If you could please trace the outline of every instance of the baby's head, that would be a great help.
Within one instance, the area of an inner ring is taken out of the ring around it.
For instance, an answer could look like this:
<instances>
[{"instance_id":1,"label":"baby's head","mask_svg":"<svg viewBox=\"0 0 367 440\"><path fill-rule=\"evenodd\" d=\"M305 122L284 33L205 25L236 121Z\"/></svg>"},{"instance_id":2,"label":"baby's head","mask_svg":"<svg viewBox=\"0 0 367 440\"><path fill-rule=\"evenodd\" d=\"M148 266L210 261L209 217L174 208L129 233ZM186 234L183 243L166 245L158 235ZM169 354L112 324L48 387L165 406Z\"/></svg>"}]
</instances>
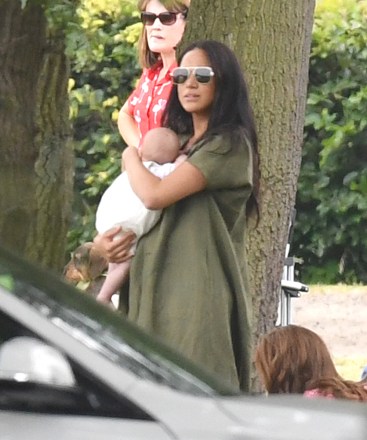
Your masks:
<instances>
[{"instance_id":1,"label":"baby's head","mask_svg":"<svg viewBox=\"0 0 367 440\"><path fill-rule=\"evenodd\" d=\"M159 127L150 130L145 135L142 141L140 151L142 160L147 161L153 161L161 164L175 161L179 153L180 146L178 137L175 132L168 128L163 127Z\"/></svg>"}]
</instances>

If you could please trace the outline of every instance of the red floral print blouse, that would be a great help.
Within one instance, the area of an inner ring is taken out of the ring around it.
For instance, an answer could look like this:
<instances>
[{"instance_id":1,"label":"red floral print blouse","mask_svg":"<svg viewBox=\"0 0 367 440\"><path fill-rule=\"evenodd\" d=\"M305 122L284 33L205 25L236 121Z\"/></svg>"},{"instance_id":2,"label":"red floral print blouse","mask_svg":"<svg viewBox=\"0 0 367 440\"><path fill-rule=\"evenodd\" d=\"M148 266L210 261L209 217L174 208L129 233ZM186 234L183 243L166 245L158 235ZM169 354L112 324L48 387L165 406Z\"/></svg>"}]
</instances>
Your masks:
<instances>
[{"instance_id":1,"label":"red floral print blouse","mask_svg":"<svg viewBox=\"0 0 367 440\"><path fill-rule=\"evenodd\" d=\"M170 74L177 65L176 61L170 67L165 77L158 81L159 74L162 68L162 64L159 64L149 69L144 69L141 77L136 88L132 93L128 99L128 109L130 113L134 118L139 128L142 139L146 132L153 128L161 126L161 119L172 87L172 83Z\"/></svg>"}]
</instances>

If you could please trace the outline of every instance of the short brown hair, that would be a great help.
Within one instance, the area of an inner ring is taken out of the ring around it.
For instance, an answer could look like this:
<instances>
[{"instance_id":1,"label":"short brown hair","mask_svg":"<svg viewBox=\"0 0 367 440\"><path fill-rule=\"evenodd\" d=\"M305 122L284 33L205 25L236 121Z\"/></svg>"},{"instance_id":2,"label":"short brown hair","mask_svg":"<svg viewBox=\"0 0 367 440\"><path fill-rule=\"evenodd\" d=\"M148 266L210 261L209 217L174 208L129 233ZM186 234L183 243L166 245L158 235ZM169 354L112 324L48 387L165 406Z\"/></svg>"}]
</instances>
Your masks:
<instances>
[{"instance_id":1,"label":"short brown hair","mask_svg":"<svg viewBox=\"0 0 367 440\"><path fill-rule=\"evenodd\" d=\"M148 45L145 26L143 26L142 30L140 35L138 48L139 54L139 61L142 67L149 68L156 64L159 58L159 54L155 53L150 50ZM162 5L168 10L174 12L182 12L186 17L190 4L190 0L159 0ZM148 4L150 0L138 0L138 8L140 12L145 11Z\"/></svg>"}]
</instances>

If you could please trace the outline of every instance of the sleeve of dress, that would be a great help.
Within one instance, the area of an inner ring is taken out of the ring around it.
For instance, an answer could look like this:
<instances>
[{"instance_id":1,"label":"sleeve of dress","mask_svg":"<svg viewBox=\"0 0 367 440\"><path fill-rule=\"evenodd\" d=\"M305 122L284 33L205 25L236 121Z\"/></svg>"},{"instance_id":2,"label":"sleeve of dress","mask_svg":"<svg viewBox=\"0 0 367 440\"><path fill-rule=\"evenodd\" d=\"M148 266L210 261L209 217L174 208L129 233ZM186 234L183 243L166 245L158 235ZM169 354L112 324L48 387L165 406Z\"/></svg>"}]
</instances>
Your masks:
<instances>
[{"instance_id":1,"label":"sleeve of dress","mask_svg":"<svg viewBox=\"0 0 367 440\"><path fill-rule=\"evenodd\" d=\"M252 187L253 176L252 153L248 140L244 137L226 135L215 135L208 140L204 140L196 146L194 151L187 160L201 171L205 177L207 182L207 188L212 190L225 189L244 187ZM238 138L236 142L232 139Z\"/></svg>"}]
</instances>

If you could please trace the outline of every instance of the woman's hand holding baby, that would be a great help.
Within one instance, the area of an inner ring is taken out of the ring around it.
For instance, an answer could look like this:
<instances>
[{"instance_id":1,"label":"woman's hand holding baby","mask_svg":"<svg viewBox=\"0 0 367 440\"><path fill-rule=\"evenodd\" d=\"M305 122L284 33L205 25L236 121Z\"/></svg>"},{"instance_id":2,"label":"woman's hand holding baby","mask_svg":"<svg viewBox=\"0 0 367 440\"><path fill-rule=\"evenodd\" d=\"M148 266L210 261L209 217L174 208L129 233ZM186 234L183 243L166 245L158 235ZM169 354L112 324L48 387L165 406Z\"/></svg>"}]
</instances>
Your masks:
<instances>
[{"instance_id":1,"label":"woman's hand holding baby","mask_svg":"<svg viewBox=\"0 0 367 440\"><path fill-rule=\"evenodd\" d=\"M138 159L140 163L141 159L139 150L135 147L131 146L127 146L122 153L122 171L125 171L126 169L126 163L131 160L135 160Z\"/></svg>"},{"instance_id":2,"label":"woman's hand holding baby","mask_svg":"<svg viewBox=\"0 0 367 440\"><path fill-rule=\"evenodd\" d=\"M122 236L117 236L117 234L121 233L122 227L115 227L101 234L98 234L94 239L94 243L98 250L106 257L109 262L114 263L121 263L127 261L133 257L133 253L130 252L131 247L135 241L136 237L135 233L131 231L124 232Z\"/></svg>"}]
</instances>

